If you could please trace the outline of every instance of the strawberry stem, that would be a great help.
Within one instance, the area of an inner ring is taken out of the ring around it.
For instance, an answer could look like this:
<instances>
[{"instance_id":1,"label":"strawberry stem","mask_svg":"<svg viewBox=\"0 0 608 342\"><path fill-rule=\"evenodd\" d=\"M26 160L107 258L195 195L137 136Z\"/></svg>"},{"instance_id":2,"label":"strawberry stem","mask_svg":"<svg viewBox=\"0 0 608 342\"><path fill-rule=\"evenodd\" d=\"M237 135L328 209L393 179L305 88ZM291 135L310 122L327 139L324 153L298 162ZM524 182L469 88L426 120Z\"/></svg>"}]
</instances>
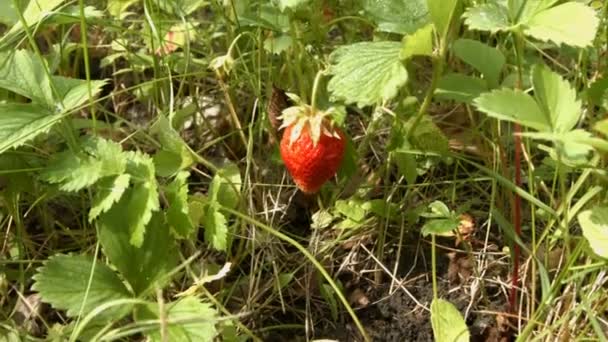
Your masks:
<instances>
[{"instance_id":1,"label":"strawberry stem","mask_svg":"<svg viewBox=\"0 0 608 342\"><path fill-rule=\"evenodd\" d=\"M322 76L324 72L324 70L319 70L316 75L315 78L312 91L311 98L311 113L315 113L316 112L316 108L317 94L320 81Z\"/></svg>"}]
</instances>

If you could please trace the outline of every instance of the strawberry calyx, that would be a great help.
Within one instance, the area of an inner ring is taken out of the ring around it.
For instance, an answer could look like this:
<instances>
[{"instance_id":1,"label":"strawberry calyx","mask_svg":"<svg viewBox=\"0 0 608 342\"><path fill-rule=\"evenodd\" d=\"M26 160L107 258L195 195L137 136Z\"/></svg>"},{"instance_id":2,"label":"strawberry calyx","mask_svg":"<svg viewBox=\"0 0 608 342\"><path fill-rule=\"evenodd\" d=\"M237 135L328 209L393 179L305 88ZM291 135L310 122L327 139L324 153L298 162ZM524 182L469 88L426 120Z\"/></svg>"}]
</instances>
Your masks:
<instances>
[{"instance_id":1,"label":"strawberry calyx","mask_svg":"<svg viewBox=\"0 0 608 342\"><path fill-rule=\"evenodd\" d=\"M295 94L287 93L287 96L297 105L284 109L281 116L282 124L279 129L293 126L289 139L290 144L297 140L304 131L308 129L314 147L318 144L322 134L333 138L342 139L334 125L334 121L330 118L335 109L331 108L324 111L313 108L313 106L303 103L299 97Z\"/></svg>"}]
</instances>

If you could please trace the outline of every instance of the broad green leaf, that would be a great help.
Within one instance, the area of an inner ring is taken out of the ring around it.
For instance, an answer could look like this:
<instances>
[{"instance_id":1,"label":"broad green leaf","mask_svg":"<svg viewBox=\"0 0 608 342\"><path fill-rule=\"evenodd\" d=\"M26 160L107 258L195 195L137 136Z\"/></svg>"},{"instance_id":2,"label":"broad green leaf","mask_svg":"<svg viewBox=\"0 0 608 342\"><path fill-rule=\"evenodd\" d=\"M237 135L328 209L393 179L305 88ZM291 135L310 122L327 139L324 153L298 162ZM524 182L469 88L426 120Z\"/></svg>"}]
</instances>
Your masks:
<instances>
[{"instance_id":1,"label":"broad green leaf","mask_svg":"<svg viewBox=\"0 0 608 342\"><path fill-rule=\"evenodd\" d=\"M365 210L368 210L378 216L386 219L393 220L400 218L399 208L396 204L388 202L382 199L378 199L374 200L371 200L363 203L362 206Z\"/></svg>"},{"instance_id":2,"label":"broad green leaf","mask_svg":"<svg viewBox=\"0 0 608 342\"><path fill-rule=\"evenodd\" d=\"M109 211L101 215L97 221L98 229L98 237L105 254L111 262L116 267L138 295L156 285L160 287L168 280L164 277L176 266L177 258L176 247L168 226L165 221L164 215L160 212L155 212L146 228L146 234L141 247L134 247L129 241L131 236L128 221L124 218L130 216L129 199L126 193Z\"/></svg>"},{"instance_id":3,"label":"broad green leaf","mask_svg":"<svg viewBox=\"0 0 608 342\"><path fill-rule=\"evenodd\" d=\"M56 76L52 78L56 87L63 97L62 99L62 103L64 107L64 111L69 111L77 108L89 100L89 87L86 80L73 79ZM94 97L100 93L103 86L108 82L100 80L90 81L91 95Z\"/></svg>"},{"instance_id":4,"label":"broad green leaf","mask_svg":"<svg viewBox=\"0 0 608 342\"><path fill-rule=\"evenodd\" d=\"M305 5L311 1L309 0L275 0L277 3L281 11L286 11L284 10L288 9L294 10L300 7Z\"/></svg>"},{"instance_id":5,"label":"broad green leaf","mask_svg":"<svg viewBox=\"0 0 608 342\"><path fill-rule=\"evenodd\" d=\"M413 56L418 55L422 55L431 56L433 51L433 25L428 25L419 29L410 35L405 36L403 39L403 43L402 48L400 52L400 60L406 60Z\"/></svg>"},{"instance_id":6,"label":"broad green leaf","mask_svg":"<svg viewBox=\"0 0 608 342\"><path fill-rule=\"evenodd\" d=\"M398 151L394 151L392 159L396 164L400 174L405 178L407 184L411 185L415 184L416 178L418 177L417 168L417 163L416 159L414 155L409 153L405 153Z\"/></svg>"},{"instance_id":7,"label":"broad green leaf","mask_svg":"<svg viewBox=\"0 0 608 342\"><path fill-rule=\"evenodd\" d=\"M542 111L532 97L519 90L506 89L495 90L491 92L483 94L473 101L477 109L496 119L504 120L517 123L541 131L548 131L552 128L549 119Z\"/></svg>"},{"instance_id":8,"label":"broad green leaf","mask_svg":"<svg viewBox=\"0 0 608 342\"><path fill-rule=\"evenodd\" d=\"M497 87L499 83L499 77L505 63L505 56L497 49L475 40L467 39L459 39L454 42L453 49L456 56L482 73L491 88Z\"/></svg>"},{"instance_id":9,"label":"broad green leaf","mask_svg":"<svg viewBox=\"0 0 608 342\"><path fill-rule=\"evenodd\" d=\"M186 169L193 164L194 160L190 150L177 131L171 126L170 121L164 116L159 116L157 122L155 122L151 128L151 132L159 138L162 148L154 157L154 161L158 169L156 170L159 176L166 177L173 176L180 170Z\"/></svg>"},{"instance_id":10,"label":"broad green leaf","mask_svg":"<svg viewBox=\"0 0 608 342\"><path fill-rule=\"evenodd\" d=\"M454 230L458 228L460 221L454 218L447 218L445 219L431 219L425 222L425 223L421 229L422 236L426 236L432 234L444 236L452 236Z\"/></svg>"},{"instance_id":11,"label":"broad green leaf","mask_svg":"<svg viewBox=\"0 0 608 342\"><path fill-rule=\"evenodd\" d=\"M360 222L364 220L367 214L367 210L363 208L363 201L359 199L352 199L348 200L337 200L335 203L335 208L337 212L350 219L354 221Z\"/></svg>"},{"instance_id":12,"label":"broad green leaf","mask_svg":"<svg viewBox=\"0 0 608 342\"><path fill-rule=\"evenodd\" d=\"M28 26L34 25L40 21L62 3L65 1L63 0L30 0L27 7L23 13L24 20ZM22 22L17 22L6 34L10 34L15 32L23 28ZM13 0L6 0L11 1Z\"/></svg>"},{"instance_id":13,"label":"broad green leaf","mask_svg":"<svg viewBox=\"0 0 608 342\"><path fill-rule=\"evenodd\" d=\"M271 36L265 39L264 46L265 50L271 53L279 55L283 52L288 51L294 43L290 35L284 34L277 37Z\"/></svg>"},{"instance_id":14,"label":"broad green leaf","mask_svg":"<svg viewBox=\"0 0 608 342\"><path fill-rule=\"evenodd\" d=\"M138 319L143 320L160 320L162 316L166 323L166 341L172 341L213 342L218 333L216 328L217 318L217 314L210 304L199 301L196 297L189 296L177 301L166 304L164 315L159 314L159 306L155 303L151 303L138 311ZM159 325L158 328L149 332L145 332L150 341L157 342L163 341Z\"/></svg>"},{"instance_id":15,"label":"broad green leaf","mask_svg":"<svg viewBox=\"0 0 608 342\"><path fill-rule=\"evenodd\" d=\"M468 27L473 30L494 32L511 30L511 24L509 20L509 14L507 9L502 4L491 2L471 7L470 6L464 14L465 22Z\"/></svg>"},{"instance_id":16,"label":"broad green leaf","mask_svg":"<svg viewBox=\"0 0 608 342\"><path fill-rule=\"evenodd\" d=\"M165 194L169 206L167 209L167 220L175 233L180 237L185 238L191 235L194 231L195 226L191 220L189 214L188 191L187 178L189 177L189 173L185 171L179 173L171 183L165 188Z\"/></svg>"},{"instance_id":17,"label":"broad green leaf","mask_svg":"<svg viewBox=\"0 0 608 342\"><path fill-rule=\"evenodd\" d=\"M0 87L16 93L25 97L29 98L34 102L55 109L55 104L54 95L42 61L33 53L26 50L19 50L6 54L0 55ZM34 0L33 2L40 0Z\"/></svg>"},{"instance_id":18,"label":"broad green leaf","mask_svg":"<svg viewBox=\"0 0 608 342\"><path fill-rule=\"evenodd\" d=\"M440 299L433 299L431 306L431 319L434 336L436 342L468 342L470 339L470 334L466 324L461 314L455 306L446 300Z\"/></svg>"},{"instance_id":19,"label":"broad green leaf","mask_svg":"<svg viewBox=\"0 0 608 342\"><path fill-rule=\"evenodd\" d=\"M205 230L205 240L214 248L221 251L226 251L228 247L228 232L227 221L224 215L219 210L216 205L211 204L207 208L204 218L203 226Z\"/></svg>"},{"instance_id":20,"label":"broad green leaf","mask_svg":"<svg viewBox=\"0 0 608 342\"><path fill-rule=\"evenodd\" d=\"M372 20L378 25L377 29L381 31L402 34L409 34L414 32L429 22L429 15L426 0L364 0L363 4L366 17Z\"/></svg>"},{"instance_id":21,"label":"broad green leaf","mask_svg":"<svg viewBox=\"0 0 608 342\"><path fill-rule=\"evenodd\" d=\"M334 216L327 210L319 210L312 215L312 222L310 226L313 229L321 229L326 228L330 226L334 219Z\"/></svg>"},{"instance_id":22,"label":"broad green leaf","mask_svg":"<svg viewBox=\"0 0 608 342\"><path fill-rule=\"evenodd\" d=\"M545 114L545 116L550 118L551 127L553 132L566 132L571 130L575 126L579 119L581 114L581 103L577 98L576 92L567 81L544 65L541 64L534 66L532 73L532 80L534 88L534 95L538 103Z\"/></svg>"},{"instance_id":23,"label":"broad green leaf","mask_svg":"<svg viewBox=\"0 0 608 342\"><path fill-rule=\"evenodd\" d=\"M16 1L20 7L16 8L13 1L4 1L0 2L0 23L4 24L8 26L12 26L14 24L19 21L18 10L23 10L27 1L22 0Z\"/></svg>"},{"instance_id":24,"label":"broad green leaf","mask_svg":"<svg viewBox=\"0 0 608 342\"><path fill-rule=\"evenodd\" d=\"M99 215L108 211L114 204L120 200L125 191L129 187L130 175L128 174L123 174L112 177L108 177L101 180L97 183L97 192L93 201L89 214L89 223L96 219Z\"/></svg>"},{"instance_id":25,"label":"broad green leaf","mask_svg":"<svg viewBox=\"0 0 608 342\"><path fill-rule=\"evenodd\" d=\"M32 289L40 293L44 302L50 303L54 308L67 311L68 316L77 317L82 308L85 315L98 306L111 301L131 297L130 293L114 271L100 261L96 262L93 268L93 258L80 255L63 255L59 254L49 258L38 271L34 278L35 282ZM126 314L125 310L112 310L103 314L111 316L107 319L117 320ZM90 279L90 286L87 291Z\"/></svg>"},{"instance_id":26,"label":"broad green leaf","mask_svg":"<svg viewBox=\"0 0 608 342\"><path fill-rule=\"evenodd\" d=\"M146 226L150 220L153 212L158 210L160 206L158 196L157 182L155 178L155 169L152 159L147 155L137 152L129 152L127 168L132 177L133 188L131 189L123 196L127 201L125 205L128 209L123 219L126 221L130 235L130 243L137 247L141 246L145 236Z\"/></svg>"},{"instance_id":27,"label":"broad green leaf","mask_svg":"<svg viewBox=\"0 0 608 342\"><path fill-rule=\"evenodd\" d=\"M40 135L49 131L51 127L60 121L64 115L54 113L43 107L33 104L0 103L0 154L12 148L18 147Z\"/></svg>"},{"instance_id":28,"label":"broad green leaf","mask_svg":"<svg viewBox=\"0 0 608 342\"><path fill-rule=\"evenodd\" d=\"M562 153L562 162L578 163L579 164L586 162L587 156L593 149L592 143L594 139L591 133L582 129L575 129L575 130L564 132L528 132L522 133L522 136L529 137L535 139L554 141L559 148L560 153ZM556 160L560 159L554 151L549 151L552 158Z\"/></svg>"},{"instance_id":29,"label":"broad green leaf","mask_svg":"<svg viewBox=\"0 0 608 342\"><path fill-rule=\"evenodd\" d=\"M599 25L599 21L593 9L579 2L570 1L548 9L539 12L526 22L524 33L530 36L543 41L551 41L559 45L564 44L577 47L586 47L592 45L594 39Z\"/></svg>"},{"instance_id":30,"label":"broad green leaf","mask_svg":"<svg viewBox=\"0 0 608 342\"><path fill-rule=\"evenodd\" d=\"M593 251L600 257L608 259L608 207L602 206L597 206L591 209L581 212L578 216L578 221L583 231L583 235L588 241Z\"/></svg>"},{"instance_id":31,"label":"broad green leaf","mask_svg":"<svg viewBox=\"0 0 608 342\"><path fill-rule=\"evenodd\" d=\"M435 91L435 97L441 99L453 100L471 104L476 97L489 90L485 80L475 77L457 73L451 73L445 75L439 80L437 88Z\"/></svg>"},{"instance_id":32,"label":"broad green leaf","mask_svg":"<svg viewBox=\"0 0 608 342\"><path fill-rule=\"evenodd\" d=\"M231 163L218 170L210 185L209 192L211 201L215 201L223 206L233 209L237 208L239 202L242 179L241 178L240 171L237 165Z\"/></svg>"},{"instance_id":33,"label":"broad green leaf","mask_svg":"<svg viewBox=\"0 0 608 342\"><path fill-rule=\"evenodd\" d=\"M125 12L126 12L127 8L133 4L134 4L140 0L108 0L107 3L107 9L111 16L118 17Z\"/></svg>"},{"instance_id":34,"label":"broad green leaf","mask_svg":"<svg viewBox=\"0 0 608 342\"><path fill-rule=\"evenodd\" d=\"M345 101L347 103L356 103L361 107L372 105L389 100L396 96L399 90L406 82L408 78L408 74L399 57L401 49L401 43L397 42L383 41L379 42L362 42L340 47L330 55L330 73L334 75L328 84L328 89L336 99Z\"/></svg>"},{"instance_id":35,"label":"broad green leaf","mask_svg":"<svg viewBox=\"0 0 608 342\"><path fill-rule=\"evenodd\" d=\"M438 33L443 37L445 33L449 28L450 23L454 20L457 20L460 16L460 0L427 0L430 16L436 28Z\"/></svg>"}]
</instances>

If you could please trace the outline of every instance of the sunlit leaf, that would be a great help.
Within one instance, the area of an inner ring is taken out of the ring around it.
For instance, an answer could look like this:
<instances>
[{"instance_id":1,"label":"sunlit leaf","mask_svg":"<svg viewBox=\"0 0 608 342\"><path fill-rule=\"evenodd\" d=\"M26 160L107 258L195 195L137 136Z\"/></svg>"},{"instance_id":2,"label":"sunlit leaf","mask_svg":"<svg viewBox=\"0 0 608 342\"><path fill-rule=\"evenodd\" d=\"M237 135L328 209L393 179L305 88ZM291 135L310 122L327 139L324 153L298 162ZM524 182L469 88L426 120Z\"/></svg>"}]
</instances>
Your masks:
<instances>
[{"instance_id":1,"label":"sunlit leaf","mask_svg":"<svg viewBox=\"0 0 608 342\"><path fill-rule=\"evenodd\" d=\"M578 216L578 221L583 231L583 235L588 241L593 251L601 257L608 259L608 208L604 206L597 206L591 209L583 211Z\"/></svg>"},{"instance_id":2,"label":"sunlit leaf","mask_svg":"<svg viewBox=\"0 0 608 342\"><path fill-rule=\"evenodd\" d=\"M460 16L461 11L460 10L459 0L427 0L430 16L437 30L442 37L452 21L457 20Z\"/></svg>"},{"instance_id":3,"label":"sunlit leaf","mask_svg":"<svg viewBox=\"0 0 608 342\"><path fill-rule=\"evenodd\" d=\"M18 147L40 135L47 132L64 117L63 115L54 113L43 107L33 104L0 103L0 154L12 148Z\"/></svg>"},{"instance_id":4,"label":"sunlit leaf","mask_svg":"<svg viewBox=\"0 0 608 342\"><path fill-rule=\"evenodd\" d=\"M101 214L108 211L115 203L119 201L122 196L129 185L130 178L130 174L122 174L117 176L105 178L98 182L97 187L97 192L91 206L89 213L89 222L93 221Z\"/></svg>"},{"instance_id":5,"label":"sunlit leaf","mask_svg":"<svg viewBox=\"0 0 608 342\"><path fill-rule=\"evenodd\" d=\"M538 103L545 114L550 120L552 131L557 132L566 132L574 128L580 117L581 113L581 103L577 98L576 92L572 86L558 74L552 71L547 67L542 64L534 66L532 73L533 77L534 95Z\"/></svg>"},{"instance_id":6,"label":"sunlit leaf","mask_svg":"<svg viewBox=\"0 0 608 342\"><path fill-rule=\"evenodd\" d=\"M468 342L471 337L466 324L462 316L456 307L449 302L442 299L433 299L431 306L431 319L435 341L440 342Z\"/></svg>"},{"instance_id":7,"label":"sunlit leaf","mask_svg":"<svg viewBox=\"0 0 608 342\"><path fill-rule=\"evenodd\" d=\"M360 107L376 104L393 98L408 79L408 74L399 57L402 45L398 42L382 41L384 42L364 42L340 47L330 55L331 64L330 73L334 75L328 84L328 89L334 98L350 103L356 103Z\"/></svg>"},{"instance_id":8,"label":"sunlit leaf","mask_svg":"<svg viewBox=\"0 0 608 342\"><path fill-rule=\"evenodd\" d=\"M468 8L464 15L466 25L472 30L487 31L492 32L505 31L511 28L508 11L502 4L493 2L487 3Z\"/></svg>"},{"instance_id":9,"label":"sunlit leaf","mask_svg":"<svg viewBox=\"0 0 608 342\"><path fill-rule=\"evenodd\" d=\"M506 88L483 94L473 101L477 109L497 119L513 122L541 131L548 131L552 128L548 116L547 118L541 109L532 97L519 90L507 89Z\"/></svg>"},{"instance_id":10,"label":"sunlit leaf","mask_svg":"<svg viewBox=\"0 0 608 342\"><path fill-rule=\"evenodd\" d=\"M426 0L365 0L363 4L366 16L376 23L380 31L404 34L412 33L429 22L429 14Z\"/></svg>"},{"instance_id":11,"label":"sunlit leaf","mask_svg":"<svg viewBox=\"0 0 608 342\"><path fill-rule=\"evenodd\" d=\"M573 1L570 1L539 12L526 22L524 33L537 39L544 41L551 41L557 44L564 44L579 47L584 47L592 45L594 39L599 25L599 21L593 9L581 3Z\"/></svg>"},{"instance_id":12,"label":"sunlit leaf","mask_svg":"<svg viewBox=\"0 0 608 342\"><path fill-rule=\"evenodd\" d=\"M189 173L184 171L179 173L171 183L165 188L165 193L169 206L167 209L167 219L173 230L180 237L185 238L193 233L195 226L191 220L189 214L188 191L187 180Z\"/></svg>"},{"instance_id":13,"label":"sunlit leaf","mask_svg":"<svg viewBox=\"0 0 608 342\"><path fill-rule=\"evenodd\" d=\"M93 259L87 256L75 255L60 255L49 258L38 271L34 278L35 282L32 289L39 292L45 302L51 303L54 308L67 311L68 316L75 317L82 311L85 315L100 305L119 299L130 298L130 293L114 271L100 261L93 264ZM119 311L115 309L103 314L117 320L126 313L124 309Z\"/></svg>"},{"instance_id":14,"label":"sunlit leaf","mask_svg":"<svg viewBox=\"0 0 608 342\"><path fill-rule=\"evenodd\" d=\"M400 54L400 59L405 60L416 55L425 55L429 56L432 55L433 49L433 25L428 25L419 29L410 35L403 37L403 43L402 48Z\"/></svg>"}]
</instances>

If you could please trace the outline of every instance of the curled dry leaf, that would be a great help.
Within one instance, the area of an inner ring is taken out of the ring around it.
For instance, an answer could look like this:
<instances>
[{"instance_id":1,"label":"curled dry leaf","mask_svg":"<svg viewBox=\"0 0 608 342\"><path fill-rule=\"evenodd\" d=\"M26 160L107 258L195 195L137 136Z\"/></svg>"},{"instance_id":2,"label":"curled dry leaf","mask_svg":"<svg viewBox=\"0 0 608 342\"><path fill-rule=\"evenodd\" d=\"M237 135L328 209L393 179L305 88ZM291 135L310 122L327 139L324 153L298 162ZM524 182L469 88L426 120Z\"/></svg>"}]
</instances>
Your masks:
<instances>
[{"instance_id":1,"label":"curled dry leaf","mask_svg":"<svg viewBox=\"0 0 608 342\"><path fill-rule=\"evenodd\" d=\"M447 254L449 259L448 274L448 280L452 283L461 283L465 282L472 276L475 263L474 259L470 256L466 254L460 253L452 252Z\"/></svg>"},{"instance_id":2,"label":"curled dry leaf","mask_svg":"<svg viewBox=\"0 0 608 342\"><path fill-rule=\"evenodd\" d=\"M458 228L458 234L455 245L459 245L463 241L469 241L472 234L474 234L476 228L474 220L472 216L466 213L464 213L459 216L460 221Z\"/></svg>"}]
</instances>

